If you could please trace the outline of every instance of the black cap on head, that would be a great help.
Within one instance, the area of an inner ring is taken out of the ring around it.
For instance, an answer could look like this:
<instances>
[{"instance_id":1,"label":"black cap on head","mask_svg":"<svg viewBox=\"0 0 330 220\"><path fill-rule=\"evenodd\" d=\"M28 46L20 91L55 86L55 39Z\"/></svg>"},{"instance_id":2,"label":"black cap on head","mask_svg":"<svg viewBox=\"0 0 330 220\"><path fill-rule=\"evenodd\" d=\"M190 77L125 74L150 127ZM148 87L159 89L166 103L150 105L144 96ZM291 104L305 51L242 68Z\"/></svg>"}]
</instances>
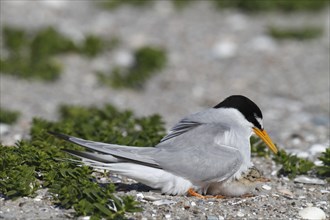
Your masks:
<instances>
[{"instance_id":1,"label":"black cap on head","mask_svg":"<svg viewBox=\"0 0 330 220\"><path fill-rule=\"evenodd\" d=\"M230 96L220 103L217 105L213 107L216 108L234 108L241 112L247 120L253 124L256 128L263 129L261 124L258 122L257 118L258 118L262 119L262 115L261 111L257 105L252 101L246 97L241 95L232 95L234 96Z\"/></svg>"}]
</instances>

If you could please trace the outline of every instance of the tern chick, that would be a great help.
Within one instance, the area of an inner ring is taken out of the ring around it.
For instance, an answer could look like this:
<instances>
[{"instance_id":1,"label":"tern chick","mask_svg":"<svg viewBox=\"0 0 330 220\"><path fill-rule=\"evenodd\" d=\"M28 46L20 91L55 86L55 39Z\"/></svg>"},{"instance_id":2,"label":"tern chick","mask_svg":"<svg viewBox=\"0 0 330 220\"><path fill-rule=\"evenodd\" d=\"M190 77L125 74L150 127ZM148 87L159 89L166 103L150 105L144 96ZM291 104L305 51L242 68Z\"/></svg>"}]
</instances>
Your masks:
<instances>
[{"instance_id":1,"label":"tern chick","mask_svg":"<svg viewBox=\"0 0 330 220\"><path fill-rule=\"evenodd\" d=\"M95 168L107 169L115 173L129 177L153 188L160 189L162 193L174 195L184 195L188 194L195 195L208 194L215 195L222 193L228 196L237 196L245 194L250 188L245 186L252 182L254 170L251 160L250 136L254 133L264 141L275 154L277 149L263 127L261 110L253 101L241 95L235 95L227 98L212 108L186 116L176 124L166 136L154 147L142 147L124 146L91 141L53 132L49 132L59 138L85 147L88 151L64 150L70 154L81 158L84 163Z\"/></svg>"},{"instance_id":2,"label":"tern chick","mask_svg":"<svg viewBox=\"0 0 330 220\"><path fill-rule=\"evenodd\" d=\"M251 191L259 185L266 182L267 182L271 181L263 176L262 172L255 167L251 167L238 179L236 179L232 181L227 181L222 184L217 183L213 184L210 185L208 189L207 194L214 195L220 195L226 197L240 196L244 195L249 196Z\"/></svg>"}]
</instances>

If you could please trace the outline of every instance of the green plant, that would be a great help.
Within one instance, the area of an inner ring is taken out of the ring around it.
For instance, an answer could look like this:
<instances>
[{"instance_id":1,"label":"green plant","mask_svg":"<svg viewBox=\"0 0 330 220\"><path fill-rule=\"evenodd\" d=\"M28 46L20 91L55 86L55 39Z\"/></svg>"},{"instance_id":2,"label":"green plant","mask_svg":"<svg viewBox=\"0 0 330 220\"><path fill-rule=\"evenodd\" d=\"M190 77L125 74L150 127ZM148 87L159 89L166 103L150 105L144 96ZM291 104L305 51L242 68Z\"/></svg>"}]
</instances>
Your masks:
<instances>
[{"instance_id":1,"label":"green plant","mask_svg":"<svg viewBox=\"0 0 330 220\"><path fill-rule=\"evenodd\" d=\"M124 69L119 67L115 67L111 73L112 74L98 73L98 75L100 82L107 84L115 88L119 88L126 87L138 89L138 88L142 88L146 80L163 68L166 64L167 60L166 53L163 49L159 48L151 47L147 46L139 49L135 51L134 55L135 61L133 65L129 68Z\"/></svg>"},{"instance_id":2,"label":"green plant","mask_svg":"<svg viewBox=\"0 0 330 220\"><path fill-rule=\"evenodd\" d=\"M321 36L322 34L322 29L318 27L306 26L307 27L297 28L281 28L272 26L268 28L268 34L272 37L279 40L289 39L298 40L307 40L316 38Z\"/></svg>"},{"instance_id":3,"label":"green plant","mask_svg":"<svg viewBox=\"0 0 330 220\"><path fill-rule=\"evenodd\" d=\"M102 7L106 9L110 9L111 10L124 5L129 5L138 7L142 7L148 5L149 5L154 1L146 0L106 0L101 2L96 2Z\"/></svg>"},{"instance_id":4,"label":"green plant","mask_svg":"<svg viewBox=\"0 0 330 220\"><path fill-rule=\"evenodd\" d=\"M284 150L279 150L278 154L273 157L274 161L278 164L282 165L282 167L280 170L278 174L281 174L288 175L289 178L293 178L297 175L306 174L313 168L314 168L314 163L311 161L297 157L297 156L286 153Z\"/></svg>"},{"instance_id":5,"label":"green plant","mask_svg":"<svg viewBox=\"0 0 330 220\"><path fill-rule=\"evenodd\" d=\"M91 168L84 166L80 166L68 160L70 156L62 151L63 148L70 149L83 149L80 147L57 139L47 134L48 130L61 132L88 139L99 141L140 146L154 146L161 138L164 134L164 130L163 123L158 115L154 115L149 117L135 117L132 112L128 111L119 112L112 106L108 105L101 109L93 107L88 108L73 106L61 106L60 111L61 119L56 122L52 122L40 119L34 119L32 125L30 133L32 139L21 141L15 146L0 146L0 194L4 195L6 199L13 199L23 196L34 196L39 188L48 188L52 194L55 203L64 208L74 208L77 216L82 215L88 215L95 219L104 218L110 219L119 218L123 218L125 212L134 212L140 210L137 202L130 197L124 197L120 198L113 194L115 191L113 184L101 185L94 181L93 172Z\"/></svg>"},{"instance_id":6,"label":"green plant","mask_svg":"<svg viewBox=\"0 0 330 220\"><path fill-rule=\"evenodd\" d=\"M319 158L323 163L323 165L321 166L316 167L316 172L317 170L318 175L325 177L330 178L330 148L327 148L325 152L323 152Z\"/></svg>"},{"instance_id":7,"label":"green plant","mask_svg":"<svg viewBox=\"0 0 330 220\"><path fill-rule=\"evenodd\" d=\"M250 140L251 148L251 152L253 156L264 157L269 157L271 153L266 145L260 138L255 136L251 136Z\"/></svg>"},{"instance_id":8,"label":"green plant","mask_svg":"<svg viewBox=\"0 0 330 220\"><path fill-rule=\"evenodd\" d=\"M11 111L0 107L0 123L11 124L15 123L17 120L20 114L19 112L15 111Z\"/></svg>"},{"instance_id":9,"label":"green plant","mask_svg":"<svg viewBox=\"0 0 330 220\"><path fill-rule=\"evenodd\" d=\"M278 154L272 154L264 142L260 139L258 137L252 136L250 140L251 142L251 153L256 156L263 157L271 157L273 161L274 161L279 165L281 165L281 169L279 171L278 175L285 175L289 177L289 178L293 178L297 175L306 174L316 169L318 175L321 177L326 177L330 175L330 151L329 149L325 152L318 158L323 162L324 166L316 167L312 161L305 159L300 158L294 155L287 153L284 149L279 150Z\"/></svg>"},{"instance_id":10,"label":"green plant","mask_svg":"<svg viewBox=\"0 0 330 220\"><path fill-rule=\"evenodd\" d=\"M287 12L304 11L317 11L325 8L329 5L327 0L318 0L314 1L308 0L287 0L283 1L279 0L247 0L249 1L243 0L213 0L216 6L220 8L236 8L248 12L259 12L275 10Z\"/></svg>"},{"instance_id":11,"label":"green plant","mask_svg":"<svg viewBox=\"0 0 330 220\"><path fill-rule=\"evenodd\" d=\"M22 30L9 27L4 27L3 30L4 48L8 51L8 56L0 57L0 72L3 74L8 74L23 78L36 79L47 81L51 81L56 80L59 76L62 68L59 62L54 58L58 55L69 53L80 53L92 57L100 53L106 49L112 49L114 40L109 43L95 36L90 35L86 36L85 41L80 44L76 43L69 38L61 34L51 27L45 28L33 33L27 33Z\"/></svg>"}]
</instances>

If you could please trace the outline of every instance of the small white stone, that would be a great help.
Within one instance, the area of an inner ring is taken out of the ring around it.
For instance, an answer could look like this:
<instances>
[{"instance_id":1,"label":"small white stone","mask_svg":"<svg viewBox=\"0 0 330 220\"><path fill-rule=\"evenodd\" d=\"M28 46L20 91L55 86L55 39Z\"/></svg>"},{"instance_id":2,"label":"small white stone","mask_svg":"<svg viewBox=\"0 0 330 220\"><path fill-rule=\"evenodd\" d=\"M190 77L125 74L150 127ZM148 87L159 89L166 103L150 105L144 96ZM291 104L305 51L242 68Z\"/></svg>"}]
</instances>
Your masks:
<instances>
[{"instance_id":1,"label":"small white stone","mask_svg":"<svg viewBox=\"0 0 330 220\"><path fill-rule=\"evenodd\" d=\"M168 219L172 218L171 217L171 214L165 214L165 218Z\"/></svg>"},{"instance_id":2,"label":"small white stone","mask_svg":"<svg viewBox=\"0 0 330 220\"><path fill-rule=\"evenodd\" d=\"M243 213L239 211L237 214L238 217L244 217L244 213Z\"/></svg>"},{"instance_id":3,"label":"small white stone","mask_svg":"<svg viewBox=\"0 0 330 220\"><path fill-rule=\"evenodd\" d=\"M309 157L309 153L305 152L297 152L296 156L300 158L305 159Z\"/></svg>"},{"instance_id":4,"label":"small white stone","mask_svg":"<svg viewBox=\"0 0 330 220\"><path fill-rule=\"evenodd\" d=\"M8 133L9 133L10 129L10 126L6 124L0 123L0 135L4 135Z\"/></svg>"},{"instance_id":5,"label":"small white stone","mask_svg":"<svg viewBox=\"0 0 330 220\"><path fill-rule=\"evenodd\" d=\"M222 216L218 216L218 219L220 220L224 220L226 219Z\"/></svg>"},{"instance_id":6,"label":"small white stone","mask_svg":"<svg viewBox=\"0 0 330 220\"><path fill-rule=\"evenodd\" d=\"M294 198L292 197L294 196L292 192L285 188L278 188L277 191L281 193L283 195L290 198Z\"/></svg>"},{"instance_id":7,"label":"small white stone","mask_svg":"<svg viewBox=\"0 0 330 220\"><path fill-rule=\"evenodd\" d=\"M327 205L329 203L326 201L320 201L318 202L317 203L317 204L322 205Z\"/></svg>"},{"instance_id":8,"label":"small white stone","mask_svg":"<svg viewBox=\"0 0 330 220\"><path fill-rule=\"evenodd\" d=\"M300 142L302 142L300 138L294 138L291 140L293 145L298 145L302 143Z\"/></svg>"},{"instance_id":9,"label":"small white stone","mask_svg":"<svg viewBox=\"0 0 330 220\"><path fill-rule=\"evenodd\" d=\"M320 191L322 194L329 193L330 193L330 191L321 189Z\"/></svg>"},{"instance_id":10,"label":"small white stone","mask_svg":"<svg viewBox=\"0 0 330 220\"><path fill-rule=\"evenodd\" d=\"M46 1L41 1L41 3L50 7L57 8L61 8L65 6L66 6L67 2L68 3L67 1L57 0L53 0L49 1L50 0Z\"/></svg>"},{"instance_id":11,"label":"small white stone","mask_svg":"<svg viewBox=\"0 0 330 220\"><path fill-rule=\"evenodd\" d=\"M308 190L312 192L315 191L315 188L309 188Z\"/></svg>"},{"instance_id":12,"label":"small white stone","mask_svg":"<svg viewBox=\"0 0 330 220\"><path fill-rule=\"evenodd\" d=\"M263 185L262 188L266 190L271 190L272 189L271 186L267 185Z\"/></svg>"},{"instance_id":13,"label":"small white stone","mask_svg":"<svg viewBox=\"0 0 330 220\"><path fill-rule=\"evenodd\" d=\"M43 197L42 195L39 195L37 196L32 200L37 201L41 201Z\"/></svg>"},{"instance_id":14,"label":"small white stone","mask_svg":"<svg viewBox=\"0 0 330 220\"><path fill-rule=\"evenodd\" d=\"M174 201L164 199L162 200L158 200L153 202L153 204L158 206L163 205L169 205L177 203Z\"/></svg>"},{"instance_id":15,"label":"small white stone","mask_svg":"<svg viewBox=\"0 0 330 220\"><path fill-rule=\"evenodd\" d=\"M191 206L196 206L196 203L195 202L191 202Z\"/></svg>"},{"instance_id":16,"label":"small white stone","mask_svg":"<svg viewBox=\"0 0 330 220\"><path fill-rule=\"evenodd\" d=\"M138 193L136 194L137 200L142 200L144 197L145 196L141 193Z\"/></svg>"},{"instance_id":17,"label":"small white stone","mask_svg":"<svg viewBox=\"0 0 330 220\"><path fill-rule=\"evenodd\" d=\"M82 216L77 218L79 220L89 220L90 218L90 216Z\"/></svg>"},{"instance_id":18,"label":"small white stone","mask_svg":"<svg viewBox=\"0 0 330 220\"><path fill-rule=\"evenodd\" d=\"M317 219L321 220L326 219L326 215L325 215L324 211L319 208L315 207L308 207L299 211L299 215L304 219L310 219L312 220Z\"/></svg>"},{"instance_id":19,"label":"small white stone","mask_svg":"<svg viewBox=\"0 0 330 220\"><path fill-rule=\"evenodd\" d=\"M323 161L319 160L315 160L317 161L314 161L315 166L323 166L323 164L324 166Z\"/></svg>"},{"instance_id":20,"label":"small white stone","mask_svg":"<svg viewBox=\"0 0 330 220\"><path fill-rule=\"evenodd\" d=\"M317 178L313 178L305 176L299 176L295 178L294 181L294 182L298 182L308 184L312 184L323 185L327 183L323 180Z\"/></svg>"},{"instance_id":21,"label":"small white stone","mask_svg":"<svg viewBox=\"0 0 330 220\"><path fill-rule=\"evenodd\" d=\"M275 171L272 171L271 175L274 176L277 174L277 170L273 170Z\"/></svg>"},{"instance_id":22,"label":"small white stone","mask_svg":"<svg viewBox=\"0 0 330 220\"><path fill-rule=\"evenodd\" d=\"M115 55L115 63L120 66L124 67L128 67L132 65L134 62L134 58L131 52L127 50L122 50L118 51Z\"/></svg>"},{"instance_id":23,"label":"small white stone","mask_svg":"<svg viewBox=\"0 0 330 220\"><path fill-rule=\"evenodd\" d=\"M224 40L219 42L218 42L214 45L213 50L212 52L215 58L228 58L232 57L236 55L237 47L237 46L233 41L229 40Z\"/></svg>"},{"instance_id":24,"label":"small white stone","mask_svg":"<svg viewBox=\"0 0 330 220\"><path fill-rule=\"evenodd\" d=\"M315 155L326 151L327 147L323 145L319 144L314 144L314 146L313 144L309 150L309 152L313 155Z\"/></svg>"},{"instance_id":25,"label":"small white stone","mask_svg":"<svg viewBox=\"0 0 330 220\"><path fill-rule=\"evenodd\" d=\"M144 200L150 201L154 201L161 200L161 198L152 196L145 195L147 196L144 196Z\"/></svg>"}]
</instances>

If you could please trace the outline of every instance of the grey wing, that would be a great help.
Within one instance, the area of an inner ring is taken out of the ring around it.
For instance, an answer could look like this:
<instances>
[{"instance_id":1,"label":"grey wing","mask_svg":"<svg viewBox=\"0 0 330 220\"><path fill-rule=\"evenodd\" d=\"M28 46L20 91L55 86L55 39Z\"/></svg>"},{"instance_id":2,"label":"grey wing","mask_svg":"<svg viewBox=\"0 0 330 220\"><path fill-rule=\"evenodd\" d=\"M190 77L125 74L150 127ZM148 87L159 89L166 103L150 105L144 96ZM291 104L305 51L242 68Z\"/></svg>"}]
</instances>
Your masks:
<instances>
[{"instance_id":1,"label":"grey wing","mask_svg":"<svg viewBox=\"0 0 330 220\"><path fill-rule=\"evenodd\" d=\"M243 159L240 151L233 147L218 143L218 141L223 139L225 134L230 131L229 128L222 124L218 123L198 123L200 124L172 138L157 145L156 147L163 150L156 155L155 156L155 160L162 168L178 175L183 176L192 181L221 181L227 179L237 172L243 163Z\"/></svg>"},{"instance_id":2,"label":"grey wing","mask_svg":"<svg viewBox=\"0 0 330 220\"><path fill-rule=\"evenodd\" d=\"M183 119L174 126L170 131L170 133L163 138L162 138L160 142L163 142L170 139L180 135L202 124L200 122L196 122L188 119Z\"/></svg>"},{"instance_id":3,"label":"grey wing","mask_svg":"<svg viewBox=\"0 0 330 220\"><path fill-rule=\"evenodd\" d=\"M177 123L170 131L168 135L167 135L161 140L160 145L162 145L169 140L173 141L173 139L180 138L183 134L190 133L195 130L199 129L200 127L209 126L207 125L213 126L216 124L218 132L222 132L222 133L229 129L229 128L224 125L225 124L217 123L218 118L219 120L218 111L215 109L211 108L204 111L198 112L190 115L186 117Z\"/></svg>"},{"instance_id":4,"label":"grey wing","mask_svg":"<svg viewBox=\"0 0 330 220\"><path fill-rule=\"evenodd\" d=\"M89 150L93 151L98 153L93 153L83 152L72 150L63 150L73 155L74 155L84 159L92 160L105 163L122 162L129 162L142 164L154 167L160 168L158 163L153 159L152 155L157 153L158 149L151 147L138 147L124 146L91 141L82 139L67 135L54 132L48 132L51 134L59 138L79 145Z\"/></svg>"},{"instance_id":5,"label":"grey wing","mask_svg":"<svg viewBox=\"0 0 330 220\"><path fill-rule=\"evenodd\" d=\"M238 171L243 162L242 154L236 149L228 146L216 144L212 146L188 147L180 147L180 151L177 147L175 152L171 152L173 148L164 148L162 149L168 152L163 152L157 155L155 159L163 169L171 172L179 176L182 176L194 182L205 182L222 181L228 179Z\"/></svg>"}]
</instances>

